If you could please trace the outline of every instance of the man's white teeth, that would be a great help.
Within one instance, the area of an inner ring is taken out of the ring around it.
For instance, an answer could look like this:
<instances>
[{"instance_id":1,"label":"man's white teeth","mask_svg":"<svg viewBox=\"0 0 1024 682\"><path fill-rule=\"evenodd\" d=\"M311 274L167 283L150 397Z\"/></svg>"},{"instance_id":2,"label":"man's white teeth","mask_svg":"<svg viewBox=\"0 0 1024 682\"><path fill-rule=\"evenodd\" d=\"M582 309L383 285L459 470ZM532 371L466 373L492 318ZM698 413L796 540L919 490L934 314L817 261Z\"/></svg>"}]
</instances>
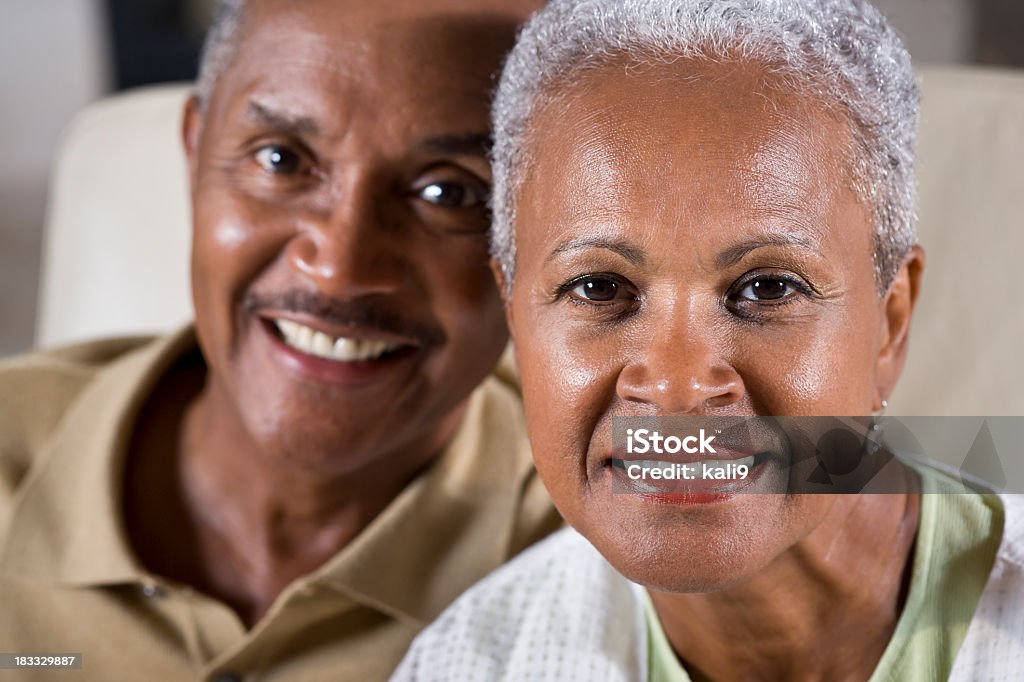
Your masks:
<instances>
[{"instance_id":1,"label":"man's white teeth","mask_svg":"<svg viewBox=\"0 0 1024 682\"><path fill-rule=\"evenodd\" d=\"M304 353L327 359L345 362L365 361L377 358L397 347L384 341L360 340L343 337L335 339L325 334L290 320L277 319L275 323L286 344Z\"/></svg>"}]
</instances>

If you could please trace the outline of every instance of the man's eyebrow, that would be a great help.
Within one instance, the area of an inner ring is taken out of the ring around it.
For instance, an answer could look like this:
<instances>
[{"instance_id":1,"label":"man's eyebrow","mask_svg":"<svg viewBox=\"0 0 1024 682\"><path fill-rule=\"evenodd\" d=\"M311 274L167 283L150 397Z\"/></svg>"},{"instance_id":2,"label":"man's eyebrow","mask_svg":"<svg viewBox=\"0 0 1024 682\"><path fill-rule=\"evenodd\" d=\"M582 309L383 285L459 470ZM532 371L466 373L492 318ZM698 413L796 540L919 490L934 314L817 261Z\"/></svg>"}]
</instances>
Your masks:
<instances>
[{"instance_id":1,"label":"man's eyebrow","mask_svg":"<svg viewBox=\"0 0 1024 682\"><path fill-rule=\"evenodd\" d=\"M275 110L257 101L251 101L246 112L248 118L260 124L265 125L282 134L298 136L303 135L315 135L319 134L319 128L312 118L305 116L295 116Z\"/></svg>"},{"instance_id":2,"label":"man's eyebrow","mask_svg":"<svg viewBox=\"0 0 1024 682\"><path fill-rule=\"evenodd\" d=\"M717 255L715 259L715 266L720 269L734 265L742 260L748 253L761 248L772 246L797 246L812 251L820 256L820 251L812 240L804 235L797 233L772 233L753 238L729 247Z\"/></svg>"},{"instance_id":3,"label":"man's eyebrow","mask_svg":"<svg viewBox=\"0 0 1024 682\"><path fill-rule=\"evenodd\" d=\"M552 250L547 259L549 261L559 254L593 248L609 250L619 255L634 265L642 265L646 263L646 256L643 250L621 240L612 240L594 237L583 237L575 239L571 239L561 243Z\"/></svg>"},{"instance_id":4,"label":"man's eyebrow","mask_svg":"<svg viewBox=\"0 0 1024 682\"><path fill-rule=\"evenodd\" d=\"M486 156L491 146L492 139L489 132L475 132L474 133L445 135L437 136L425 139L420 145L425 151L441 154L457 156L462 155Z\"/></svg>"}]
</instances>

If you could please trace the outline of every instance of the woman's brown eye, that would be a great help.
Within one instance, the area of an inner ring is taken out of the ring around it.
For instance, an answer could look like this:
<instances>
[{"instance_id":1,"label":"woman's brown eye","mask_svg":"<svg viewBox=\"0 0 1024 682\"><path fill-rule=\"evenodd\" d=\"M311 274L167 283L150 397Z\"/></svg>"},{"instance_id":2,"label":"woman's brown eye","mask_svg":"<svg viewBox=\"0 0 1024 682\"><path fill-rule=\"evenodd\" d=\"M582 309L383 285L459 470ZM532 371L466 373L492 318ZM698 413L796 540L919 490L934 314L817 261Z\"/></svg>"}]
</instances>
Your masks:
<instances>
[{"instance_id":1,"label":"woman's brown eye","mask_svg":"<svg viewBox=\"0 0 1024 682\"><path fill-rule=\"evenodd\" d=\"M591 278L579 283L571 290L577 297L596 302L608 302L616 299L620 289L619 283L607 278Z\"/></svg>"},{"instance_id":2,"label":"woman's brown eye","mask_svg":"<svg viewBox=\"0 0 1024 682\"><path fill-rule=\"evenodd\" d=\"M740 298L756 301L775 301L783 299L796 292L796 288L786 279L775 277L759 277L749 282L739 293Z\"/></svg>"}]
</instances>

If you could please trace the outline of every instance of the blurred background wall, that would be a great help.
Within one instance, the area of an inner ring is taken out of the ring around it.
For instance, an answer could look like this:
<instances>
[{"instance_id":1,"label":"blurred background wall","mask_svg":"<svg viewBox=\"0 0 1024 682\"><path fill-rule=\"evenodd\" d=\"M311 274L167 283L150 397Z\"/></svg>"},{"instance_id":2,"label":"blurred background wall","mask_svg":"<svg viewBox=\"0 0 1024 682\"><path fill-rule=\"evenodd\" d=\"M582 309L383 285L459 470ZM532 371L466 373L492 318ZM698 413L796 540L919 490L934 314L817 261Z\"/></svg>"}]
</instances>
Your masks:
<instances>
[{"instance_id":1,"label":"blurred background wall","mask_svg":"<svg viewBox=\"0 0 1024 682\"><path fill-rule=\"evenodd\" d=\"M194 75L203 29L212 14L213 0L0 0L0 152L0 357L21 352L33 346L41 241L50 161L63 128L80 108L105 94L148 83L189 79ZM935 64L978 63L1024 68L1024 0L875 0L903 35L916 62Z\"/></svg>"},{"instance_id":2,"label":"blurred background wall","mask_svg":"<svg viewBox=\"0 0 1024 682\"><path fill-rule=\"evenodd\" d=\"M106 27L102 18L101 0L0 0L0 127L0 356L30 348L33 335L42 226L49 161L61 131L78 109L105 92L112 86L106 49Z\"/></svg>"}]
</instances>

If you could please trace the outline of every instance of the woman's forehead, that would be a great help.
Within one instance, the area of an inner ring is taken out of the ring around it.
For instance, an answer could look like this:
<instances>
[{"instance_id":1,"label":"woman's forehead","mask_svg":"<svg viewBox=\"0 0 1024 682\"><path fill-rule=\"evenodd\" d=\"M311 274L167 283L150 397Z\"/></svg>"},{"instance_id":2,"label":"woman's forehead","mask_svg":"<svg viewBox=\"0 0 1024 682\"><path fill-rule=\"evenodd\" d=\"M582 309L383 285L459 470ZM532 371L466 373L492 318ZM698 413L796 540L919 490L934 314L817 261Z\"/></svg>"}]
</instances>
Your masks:
<instances>
[{"instance_id":1,"label":"woman's forehead","mask_svg":"<svg viewBox=\"0 0 1024 682\"><path fill-rule=\"evenodd\" d=\"M642 223L650 228L687 222L710 227L728 221L762 230L766 225L812 232L833 221L835 211L859 207L848 170L852 139L846 121L810 100L772 88L762 75L740 68L731 74L716 66L706 75L691 77L692 65L681 71L676 65L639 72L613 68L590 73L582 84L537 113L528 145L529 166L518 203L518 231L526 230L539 219L549 234L556 225L592 230L603 224ZM862 211L866 230L871 228L867 213Z\"/></svg>"}]
</instances>

